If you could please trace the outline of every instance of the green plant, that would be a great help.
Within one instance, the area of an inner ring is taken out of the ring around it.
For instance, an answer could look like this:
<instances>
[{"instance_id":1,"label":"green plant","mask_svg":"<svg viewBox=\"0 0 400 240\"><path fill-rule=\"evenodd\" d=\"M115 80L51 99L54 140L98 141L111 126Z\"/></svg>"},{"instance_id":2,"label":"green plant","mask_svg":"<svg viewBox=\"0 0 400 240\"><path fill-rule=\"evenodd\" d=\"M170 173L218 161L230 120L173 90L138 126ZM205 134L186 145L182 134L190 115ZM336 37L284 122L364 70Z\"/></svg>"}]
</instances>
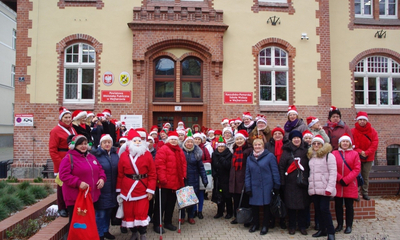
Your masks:
<instances>
[{"instance_id":1,"label":"green plant","mask_svg":"<svg viewBox=\"0 0 400 240\"><path fill-rule=\"evenodd\" d=\"M23 224L18 224L14 229L10 231L6 231L7 238L14 239L22 238L26 239L33 235L40 229L41 225L40 220L34 219L30 219L21 223Z\"/></svg>"},{"instance_id":2,"label":"green plant","mask_svg":"<svg viewBox=\"0 0 400 240\"><path fill-rule=\"evenodd\" d=\"M0 181L0 189L6 188L5 187L9 184L5 181Z\"/></svg>"},{"instance_id":3,"label":"green plant","mask_svg":"<svg viewBox=\"0 0 400 240\"><path fill-rule=\"evenodd\" d=\"M48 193L44 187L42 186L30 186L32 187L28 188L28 191L34 195L36 199L41 199L47 197Z\"/></svg>"},{"instance_id":4,"label":"green plant","mask_svg":"<svg viewBox=\"0 0 400 240\"><path fill-rule=\"evenodd\" d=\"M1 221L6 218L8 217L9 213L2 203L0 203L0 221Z\"/></svg>"},{"instance_id":5,"label":"green plant","mask_svg":"<svg viewBox=\"0 0 400 240\"><path fill-rule=\"evenodd\" d=\"M30 185L30 183L26 181L22 181L24 182L21 182L18 186L19 189L26 190Z\"/></svg>"},{"instance_id":6,"label":"green plant","mask_svg":"<svg viewBox=\"0 0 400 240\"><path fill-rule=\"evenodd\" d=\"M52 194L56 191L55 190L49 183L45 183L45 185L43 186L47 192L48 194Z\"/></svg>"},{"instance_id":7,"label":"green plant","mask_svg":"<svg viewBox=\"0 0 400 240\"><path fill-rule=\"evenodd\" d=\"M43 178L39 177L33 180L35 183L42 183L43 182Z\"/></svg>"},{"instance_id":8,"label":"green plant","mask_svg":"<svg viewBox=\"0 0 400 240\"><path fill-rule=\"evenodd\" d=\"M16 195L24 204L25 205L31 205L36 202L35 197L30 191L27 191L23 189L19 189L16 193Z\"/></svg>"},{"instance_id":9,"label":"green plant","mask_svg":"<svg viewBox=\"0 0 400 240\"><path fill-rule=\"evenodd\" d=\"M0 204L1 204L10 212L14 212L22 209L23 205L23 203L16 195L12 194L6 194L0 197Z\"/></svg>"},{"instance_id":10,"label":"green plant","mask_svg":"<svg viewBox=\"0 0 400 240\"><path fill-rule=\"evenodd\" d=\"M15 177L9 176L8 177L6 181L10 183L17 183L18 181L19 180Z\"/></svg>"},{"instance_id":11,"label":"green plant","mask_svg":"<svg viewBox=\"0 0 400 240\"><path fill-rule=\"evenodd\" d=\"M7 194L12 194L16 192L17 190L17 188L13 185L9 185L4 188L4 193Z\"/></svg>"}]
</instances>

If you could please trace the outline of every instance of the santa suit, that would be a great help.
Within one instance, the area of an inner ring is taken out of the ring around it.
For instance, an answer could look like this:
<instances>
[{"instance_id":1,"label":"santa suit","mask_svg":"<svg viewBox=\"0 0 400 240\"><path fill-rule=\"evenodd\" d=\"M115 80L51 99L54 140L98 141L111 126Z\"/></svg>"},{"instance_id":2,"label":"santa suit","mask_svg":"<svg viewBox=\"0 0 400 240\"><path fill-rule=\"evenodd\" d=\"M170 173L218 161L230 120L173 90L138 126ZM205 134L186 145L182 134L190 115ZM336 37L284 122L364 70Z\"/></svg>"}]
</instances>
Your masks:
<instances>
[{"instance_id":1,"label":"santa suit","mask_svg":"<svg viewBox=\"0 0 400 240\"><path fill-rule=\"evenodd\" d=\"M123 204L124 216L121 226L131 228L141 226L148 226L150 219L148 215L149 202L147 194L148 193L154 194L156 185L156 171L153 159L151 154L148 150L143 154L139 156L137 154L133 156L129 154L129 148L122 153L118 164L118 168L117 191L124 200ZM128 177L125 175L139 175L147 174L147 177L137 180Z\"/></svg>"}]
</instances>

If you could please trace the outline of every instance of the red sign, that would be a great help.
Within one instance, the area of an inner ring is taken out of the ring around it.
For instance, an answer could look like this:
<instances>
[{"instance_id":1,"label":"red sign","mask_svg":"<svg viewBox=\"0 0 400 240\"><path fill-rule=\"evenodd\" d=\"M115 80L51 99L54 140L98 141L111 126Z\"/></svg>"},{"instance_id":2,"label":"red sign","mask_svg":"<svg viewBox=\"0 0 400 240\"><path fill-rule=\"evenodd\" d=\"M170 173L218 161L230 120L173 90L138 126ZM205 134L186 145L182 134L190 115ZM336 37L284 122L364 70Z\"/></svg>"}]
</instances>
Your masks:
<instances>
[{"instance_id":1,"label":"red sign","mask_svg":"<svg viewBox=\"0 0 400 240\"><path fill-rule=\"evenodd\" d=\"M224 103L227 104L253 104L253 93L251 92L224 92Z\"/></svg>"},{"instance_id":2,"label":"red sign","mask_svg":"<svg viewBox=\"0 0 400 240\"><path fill-rule=\"evenodd\" d=\"M116 90L112 91L112 90L110 91L101 91L101 101L104 102L108 102L125 103L131 103L131 91L120 91Z\"/></svg>"}]
</instances>

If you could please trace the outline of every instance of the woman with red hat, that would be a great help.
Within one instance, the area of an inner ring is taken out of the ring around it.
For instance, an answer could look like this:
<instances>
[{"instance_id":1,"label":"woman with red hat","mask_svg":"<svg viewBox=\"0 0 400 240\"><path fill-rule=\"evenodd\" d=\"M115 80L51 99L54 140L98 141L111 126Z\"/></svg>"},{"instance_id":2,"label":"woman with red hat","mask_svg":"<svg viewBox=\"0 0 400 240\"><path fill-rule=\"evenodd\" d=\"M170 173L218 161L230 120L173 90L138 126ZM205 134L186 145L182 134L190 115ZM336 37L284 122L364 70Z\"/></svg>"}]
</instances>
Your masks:
<instances>
[{"instance_id":1,"label":"woman with red hat","mask_svg":"<svg viewBox=\"0 0 400 240\"><path fill-rule=\"evenodd\" d=\"M341 120L341 113L339 109L334 106L331 106L328 117L328 121L326 125L323 126L323 128L330 139L330 142L334 151L338 149L338 141L341 136L345 133L346 133L353 139L352 133L351 130L347 124Z\"/></svg>"},{"instance_id":2,"label":"woman with red hat","mask_svg":"<svg viewBox=\"0 0 400 240\"><path fill-rule=\"evenodd\" d=\"M72 115L72 125L77 133L77 134L81 134L85 136L89 143L91 143L93 146L93 141L91 135L91 128L86 123L87 113L86 111L76 110L75 110Z\"/></svg>"},{"instance_id":3,"label":"woman with red hat","mask_svg":"<svg viewBox=\"0 0 400 240\"><path fill-rule=\"evenodd\" d=\"M251 146L253 142L256 138L262 139L265 145L271 138L272 137L270 128L269 127L267 124L267 121L264 115L257 115L256 120L256 127L249 133L249 137L248 141Z\"/></svg>"},{"instance_id":4,"label":"woman with red hat","mask_svg":"<svg viewBox=\"0 0 400 240\"><path fill-rule=\"evenodd\" d=\"M284 136L286 140L288 137L290 132L294 130L297 130L302 133L303 132L308 129L307 125L303 122L303 119L299 118L299 115L295 106L296 105L292 105L288 107L287 118L288 119L284 126L285 134Z\"/></svg>"}]
</instances>

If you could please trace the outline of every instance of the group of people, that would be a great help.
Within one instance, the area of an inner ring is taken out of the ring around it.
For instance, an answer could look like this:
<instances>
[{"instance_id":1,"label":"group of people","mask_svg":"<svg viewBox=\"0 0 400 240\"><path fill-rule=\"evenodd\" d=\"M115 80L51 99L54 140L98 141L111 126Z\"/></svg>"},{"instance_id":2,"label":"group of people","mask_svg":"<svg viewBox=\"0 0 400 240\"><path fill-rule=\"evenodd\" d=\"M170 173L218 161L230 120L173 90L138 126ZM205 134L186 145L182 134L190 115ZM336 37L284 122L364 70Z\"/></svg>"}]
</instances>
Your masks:
<instances>
[{"instance_id":1,"label":"group of people","mask_svg":"<svg viewBox=\"0 0 400 240\"><path fill-rule=\"evenodd\" d=\"M169 123L164 123L160 131L156 125L151 127L149 133L143 128L126 130L122 128L123 123L110 119L111 111L106 109L97 118L87 119L89 114L84 111L72 112L60 107L59 123L50 133L49 151L54 163L54 170L64 184L56 190L60 216L72 218L75 200L80 189L90 188L96 213L96 221L100 239L114 239L109 230L110 220L115 214L118 202L122 202L124 214L120 231L126 233L130 227L133 239L146 239L147 226L153 221L153 230L158 233L165 232L164 228L173 231L177 229L172 222L176 199L175 191L185 186L192 186L199 199L199 204L186 209L188 224L195 224L195 218L203 219L203 205L206 194L204 189L213 184L212 201L217 203L217 212L214 218L233 219L230 224L238 224L235 211L240 207L252 208L252 222L244 223L251 233L260 230L261 235L267 234L269 228L274 228L277 219L282 229L288 228L288 234L294 235L297 227L302 235L307 235L307 229L310 225L310 203L314 203L316 232L313 237L327 236L329 240L335 238L335 232L351 233L354 214L352 202L360 200L360 195L368 201L368 176L378 144L377 134L369 122L367 112L358 112L353 130L342 121L340 110L332 106L329 112L327 122L323 127L317 118L310 116L304 121L300 118L295 106L289 106L284 128L276 127L271 130L265 116L259 114L254 120L249 112L244 112L242 118L221 120L222 131L202 128L197 124L187 129L181 121L174 131ZM288 211L288 227L285 218L275 219L270 212L271 194L280 194ZM329 207L329 201L334 196L337 225L334 229ZM205 168L206 163L211 164L213 181L209 182ZM356 177L361 173L365 181L363 186L358 187ZM343 204L346 208L346 224L344 229ZM263 221L260 225L260 207L263 207ZM181 224L185 222L185 211L182 211ZM96 132L102 133L96 142ZM71 120L81 121L77 126Z\"/></svg>"}]
</instances>

